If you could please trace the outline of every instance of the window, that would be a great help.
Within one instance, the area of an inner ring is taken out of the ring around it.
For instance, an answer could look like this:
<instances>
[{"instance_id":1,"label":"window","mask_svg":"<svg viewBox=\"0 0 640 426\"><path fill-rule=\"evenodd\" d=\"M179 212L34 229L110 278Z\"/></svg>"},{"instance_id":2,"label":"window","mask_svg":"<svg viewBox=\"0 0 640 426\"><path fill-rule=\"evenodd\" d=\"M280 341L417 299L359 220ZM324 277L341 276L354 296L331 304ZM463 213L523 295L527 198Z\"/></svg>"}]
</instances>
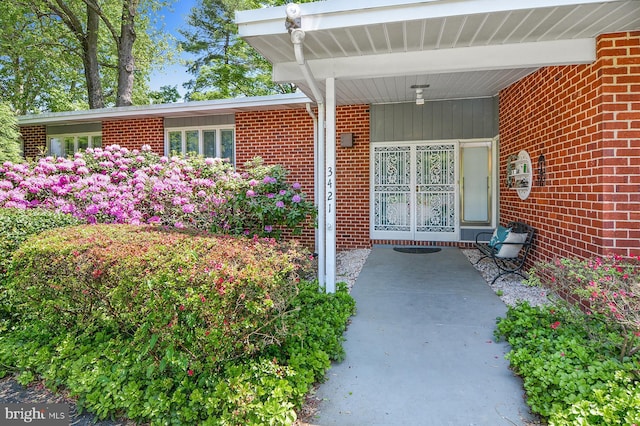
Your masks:
<instances>
[{"instance_id":1,"label":"window","mask_svg":"<svg viewBox=\"0 0 640 426\"><path fill-rule=\"evenodd\" d=\"M193 153L206 157L215 158L222 158L235 165L235 141L233 128L207 127L203 128L175 128L167 130L165 138L165 154L170 156L173 152L182 154Z\"/></svg>"},{"instance_id":2,"label":"window","mask_svg":"<svg viewBox=\"0 0 640 426\"><path fill-rule=\"evenodd\" d=\"M493 204L492 197L492 144L488 140L487 142L473 142L461 144L461 192L462 216L461 221L463 225L490 225L492 217L492 208Z\"/></svg>"},{"instance_id":3,"label":"window","mask_svg":"<svg viewBox=\"0 0 640 426\"><path fill-rule=\"evenodd\" d=\"M63 135L47 136L47 151L49 155L53 155L63 157L72 155L81 150L85 150L88 148L102 147L102 137L100 133L96 134Z\"/></svg>"}]
</instances>

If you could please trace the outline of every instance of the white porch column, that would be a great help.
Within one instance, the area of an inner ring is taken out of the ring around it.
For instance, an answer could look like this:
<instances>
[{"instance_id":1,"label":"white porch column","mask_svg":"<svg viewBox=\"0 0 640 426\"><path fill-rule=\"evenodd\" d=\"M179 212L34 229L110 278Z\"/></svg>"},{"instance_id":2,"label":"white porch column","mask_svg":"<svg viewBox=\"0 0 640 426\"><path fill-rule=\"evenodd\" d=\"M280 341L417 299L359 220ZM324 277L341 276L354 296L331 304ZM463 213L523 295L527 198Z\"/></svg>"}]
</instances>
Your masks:
<instances>
[{"instance_id":1,"label":"white porch column","mask_svg":"<svg viewBox=\"0 0 640 426\"><path fill-rule=\"evenodd\" d=\"M335 78L331 77L326 79L326 137L325 144L326 148L325 181L325 202L326 222L325 226L326 232L325 236L326 240L326 270L325 291L328 293L334 293L336 289L336 110L335 87Z\"/></svg>"}]
</instances>

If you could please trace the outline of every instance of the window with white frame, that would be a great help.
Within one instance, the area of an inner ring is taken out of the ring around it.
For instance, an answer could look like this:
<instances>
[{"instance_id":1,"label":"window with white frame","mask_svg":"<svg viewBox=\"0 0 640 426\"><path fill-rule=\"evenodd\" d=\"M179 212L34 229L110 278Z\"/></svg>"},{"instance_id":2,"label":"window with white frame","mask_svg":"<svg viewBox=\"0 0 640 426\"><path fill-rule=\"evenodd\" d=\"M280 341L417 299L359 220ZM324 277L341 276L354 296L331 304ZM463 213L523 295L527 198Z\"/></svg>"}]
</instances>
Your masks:
<instances>
[{"instance_id":1,"label":"window with white frame","mask_svg":"<svg viewBox=\"0 0 640 426\"><path fill-rule=\"evenodd\" d=\"M170 155L174 153L183 154L193 153L213 158L220 158L229 161L233 166L235 163L235 136L234 128L230 127L199 127L197 128L172 128L166 130L165 139L165 154Z\"/></svg>"},{"instance_id":2,"label":"window with white frame","mask_svg":"<svg viewBox=\"0 0 640 426\"><path fill-rule=\"evenodd\" d=\"M102 147L102 137L101 133L52 135L47 137L47 151L49 155L53 155L63 157L72 155L79 151L83 151L89 148L93 148Z\"/></svg>"}]
</instances>

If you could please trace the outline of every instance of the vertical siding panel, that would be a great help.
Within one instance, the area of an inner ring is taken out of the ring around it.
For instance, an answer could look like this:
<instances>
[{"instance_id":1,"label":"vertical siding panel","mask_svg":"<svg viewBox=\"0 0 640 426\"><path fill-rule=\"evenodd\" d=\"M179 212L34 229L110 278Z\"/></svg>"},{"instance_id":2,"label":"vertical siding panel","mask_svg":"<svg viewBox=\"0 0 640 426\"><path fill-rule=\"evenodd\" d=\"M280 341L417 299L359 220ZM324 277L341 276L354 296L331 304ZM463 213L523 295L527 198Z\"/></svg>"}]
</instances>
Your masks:
<instances>
[{"instance_id":1,"label":"vertical siding panel","mask_svg":"<svg viewBox=\"0 0 640 426\"><path fill-rule=\"evenodd\" d=\"M404 113L403 109L406 104L397 104L397 108L394 108L394 119L393 123L390 123L390 126L393 130L393 137L392 135L394 141L402 140L404 135L403 129L404 121Z\"/></svg>"},{"instance_id":2,"label":"vertical siding panel","mask_svg":"<svg viewBox=\"0 0 640 426\"><path fill-rule=\"evenodd\" d=\"M411 104L414 106L412 108L413 122L411 139L416 140L422 138L423 130L423 121L424 108L423 110L424 105L420 106Z\"/></svg>"},{"instance_id":3,"label":"vertical siding panel","mask_svg":"<svg viewBox=\"0 0 640 426\"><path fill-rule=\"evenodd\" d=\"M372 131L371 140L379 142L384 140L384 133L386 117L385 116L385 110L384 105L375 105L371 107L371 122L376 124L371 127Z\"/></svg>"},{"instance_id":4,"label":"vertical siding panel","mask_svg":"<svg viewBox=\"0 0 640 426\"><path fill-rule=\"evenodd\" d=\"M375 105L371 106L372 141L429 140L452 139L491 138L497 135L497 102L495 98L480 98L476 99L438 101L428 101L420 107L414 103Z\"/></svg>"},{"instance_id":5,"label":"vertical siding panel","mask_svg":"<svg viewBox=\"0 0 640 426\"><path fill-rule=\"evenodd\" d=\"M414 104L403 104L402 112L403 122L401 130L399 134L397 134L397 140L405 140L409 138L413 139L413 110Z\"/></svg>"},{"instance_id":6,"label":"vertical siding panel","mask_svg":"<svg viewBox=\"0 0 640 426\"><path fill-rule=\"evenodd\" d=\"M439 105L435 103L426 103L422 106L423 110L423 115L422 117L423 121L422 132L419 139L424 140L431 139L434 132L434 125L436 122L434 118L439 112Z\"/></svg>"},{"instance_id":7,"label":"vertical siding panel","mask_svg":"<svg viewBox=\"0 0 640 426\"><path fill-rule=\"evenodd\" d=\"M385 105L384 108L385 112L384 121L384 136L383 140L390 141L394 140L393 135L394 137L394 110L393 105Z\"/></svg>"}]
</instances>

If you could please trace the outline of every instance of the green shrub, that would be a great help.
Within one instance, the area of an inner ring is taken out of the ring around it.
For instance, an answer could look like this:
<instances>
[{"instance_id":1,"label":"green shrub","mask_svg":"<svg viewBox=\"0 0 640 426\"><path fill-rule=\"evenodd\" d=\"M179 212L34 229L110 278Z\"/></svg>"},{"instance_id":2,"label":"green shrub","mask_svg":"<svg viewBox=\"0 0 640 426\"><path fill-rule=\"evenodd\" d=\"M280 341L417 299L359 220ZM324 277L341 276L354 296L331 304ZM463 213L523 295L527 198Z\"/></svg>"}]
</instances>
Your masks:
<instances>
[{"instance_id":1,"label":"green shrub","mask_svg":"<svg viewBox=\"0 0 640 426\"><path fill-rule=\"evenodd\" d=\"M618 359L618 348L612 335L617 333L603 322L586 326L589 316L579 311L565 307L533 307L524 303L508 309L506 318L499 319L496 331L496 338L505 338L512 348L507 356L515 372L523 377L524 387L527 393L527 402L533 411L548 418L550 424L561 425L583 424L588 425L631 424L640 422L640 385L637 374L640 357L631 357L622 362Z\"/></svg>"},{"instance_id":2,"label":"green shrub","mask_svg":"<svg viewBox=\"0 0 640 426\"><path fill-rule=\"evenodd\" d=\"M539 262L530 273L530 284L541 285L572 302L574 307L587 313L592 318L585 318L585 324L598 326L598 321L605 321L622 338L615 338L619 347L619 356L621 360L640 351L640 258L626 258L614 255L602 258L598 257L591 259L568 258L556 260L552 262Z\"/></svg>"},{"instance_id":3,"label":"green shrub","mask_svg":"<svg viewBox=\"0 0 640 426\"><path fill-rule=\"evenodd\" d=\"M40 210L8 209L0 208L0 278L5 274L9 265L13 253L28 237L50 229L81 224L79 220L69 215Z\"/></svg>"},{"instance_id":4,"label":"green shrub","mask_svg":"<svg viewBox=\"0 0 640 426\"><path fill-rule=\"evenodd\" d=\"M78 225L79 221L70 215L38 210L8 209L0 208L0 319L7 320L12 316L13 309L8 299L8 293L5 287L5 282L9 278L7 274L13 254L24 241L31 236L47 230L67 226Z\"/></svg>"},{"instance_id":5,"label":"green shrub","mask_svg":"<svg viewBox=\"0 0 640 426\"><path fill-rule=\"evenodd\" d=\"M227 360L254 353L271 344L280 342L286 334L286 327L282 319L289 313L291 301L297 293L298 269L309 257L294 245L283 245L267 239L232 237L217 237L172 231L146 226L118 225L87 225L46 232L24 243L17 252L13 284L15 304L24 317L35 316L54 327L79 328L90 330L115 330L119 335L132 336L136 343L144 342L159 361L157 367L161 372L170 368L197 371L214 368Z\"/></svg>"},{"instance_id":6,"label":"green shrub","mask_svg":"<svg viewBox=\"0 0 640 426\"><path fill-rule=\"evenodd\" d=\"M37 377L42 377L50 388L64 387L77 398L78 408L96 413L99 419L121 415L137 421L158 424L247 425L291 425L296 418L295 407L300 405L313 383L322 379L331 359L339 359L342 355L342 335L349 316L353 313L354 302L342 285L335 294L319 293L317 283L301 281L299 286L300 291L289 307L294 313L284 318L288 332L281 346L271 345L262 352L224 363L216 370L168 369L162 372L157 368L158 360L148 351L149 345L107 329L97 331L78 328L51 328L39 319L26 321L0 336L0 378L10 371L18 374L25 383Z\"/></svg>"}]
</instances>

